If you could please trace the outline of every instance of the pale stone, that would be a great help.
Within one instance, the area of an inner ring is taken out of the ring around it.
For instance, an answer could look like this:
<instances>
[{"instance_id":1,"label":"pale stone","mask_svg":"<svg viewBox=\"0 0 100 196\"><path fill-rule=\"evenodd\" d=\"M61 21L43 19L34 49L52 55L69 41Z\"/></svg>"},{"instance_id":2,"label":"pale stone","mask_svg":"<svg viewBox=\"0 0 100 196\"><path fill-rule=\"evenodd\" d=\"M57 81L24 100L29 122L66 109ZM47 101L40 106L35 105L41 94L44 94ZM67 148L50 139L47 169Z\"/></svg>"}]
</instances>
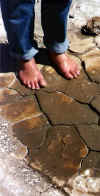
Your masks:
<instances>
[{"instance_id":1,"label":"pale stone","mask_svg":"<svg viewBox=\"0 0 100 196\"><path fill-rule=\"evenodd\" d=\"M94 44L93 39L92 37L88 37L81 34L83 33L77 32L70 32L69 30L68 37L70 42L69 46L69 50L71 50L71 51L76 53L77 54L82 54L94 48L95 46L95 42Z\"/></svg>"},{"instance_id":2,"label":"pale stone","mask_svg":"<svg viewBox=\"0 0 100 196\"><path fill-rule=\"evenodd\" d=\"M9 101L11 103L13 100L18 98L18 93L14 90L6 88L2 89L0 89L0 105L3 104L7 104Z\"/></svg>"},{"instance_id":3,"label":"pale stone","mask_svg":"<svg viewBox=\"0 0 100 196\"><path fill-rule=\"evenodd\" d=\"M96 82L100 83L100 50L96 48L97 49L92 50L88 53L87 53L81 57L85 64L85 68L87 72L87 73L92 81L96 81Z\"/></svg>"},{"instance_id":4,"label":"pale stone","mask_svg":"<svg viewBox=\"0 0 100 196\"><path fill-rule=\"evenodd\" d=\"M70 18L69 21L69 23L73 23L74 24L74 28L72 29L76 28L80 28L79 29L84 25L86 24L89 19L95 16L99 16L100 18L100 5L99 7L100 3L99 0L83 0L85 1L81 0L73 0L72 2L72 6L70 10L70 15L74 18Z\"/></svg>"},{"instance_id":5,"label":"pale stone","mask_svg":"<svg viewBox=\"0 0 100 196\"><path fill-rule=\"evenodd\" d=\"M96 44L97 47L100 48L100 35L99 35L95 37L94 40Z\"/></svg>"},{"instance_id":6,"label":"pale stone","mask_svg":"<svg viewBox=\"0 0 100 196\"><path fill-rule=\"evenodd\" d=\"M41 196L65 196L65 194L59 191L52 188L51 188L47 191L42 193ZM69 196L67 193L66 196Z\"/></svg>"},{"instance_id":7,"label":"pale stone","mask_svg":"<svg viewBox=\"0 0 100 196\"><path fill-rule=\"evenodd\" d=\"M87 25L86 25L89 30L93 33L97 35L100 34L100 17L94 17L90 19L87 23Z\"/></svg>"},{"instance_id":8,"label":"pale stone","mask_svg":"<svg viewBox=\"0 0 100 196\"><path fill-rule=\"evenodd\" d=\"M15 158L20 160L24 160L28 153L28 151L27 146L23 145L21 142L17 141L16 142L16 147L14 151L14 152L11 153L11 155Z\"/></svg>"},{"instance_id":9,"label":"pale stone","mask_svg":"<svg viewBox=\"0 0 100 196\"><path fill-rule=\"evenodd\" d=\"M15 78L15 77L14 73L3 73L5 74L1 73L0 74L0 88L9 87L10 87L10 85L14 82Z\"/></svg>"},{"instance_id":10,"label":"pale stone","mask_svg":"<svg viewBox=\"0 0 100 196\"><path fill-rule=\"evenodd\" d=\"M70 179L68 182L68 186L74 191L72 192L76 191L78 194L79 196L79 193L89 194L90 196L90 193L94 195L94 194L97 195L100 193L100 179L96 177L95 173L95 169L88 169L86 170L82 173L78 173L71 178ZM84 175L85 171L86 172L88 171L89 174L88 175ZM90 174L91 172L91 176Z\"/></svg>"},{"instance_id":11,"label":"pale stone","mask_svg":"<svg viewBox=\"0 0 100 196\"><path fill-rule=\"evenodd\" d=\"M94 196L94 194L90 193L86 193L78 191L74 189L70 191L69 190L69 195L72 196ZM64 190L66 193L68 191L66 187L65 186ZM100 195L95 195L98 196Z\"/></svg>"},{"instance_id":12,"label":"pale stone","mask_svg":"<svg viewBox=\"0 0 100 196\"><path fill-rule=\"evenodd\" d=\"M0 115L6 119L13 123L23 120L27 118L32 118L33 116L37 116L41 114L41 113L39 109L36 101L34 97L32 98L31 98L27 97L29 98L24 98L23 100L23 98L9 104L3 105L0 106Z\"/></svg>"},{"instance_id":13,"label":"pale stone","mask_svg":"<svg viewBox=\"0 0 100 196\"><path fill-rule=\"evenodd\" d=\"M3 21L1 11L1 5L0 8L0 40L5 39L3 40L7 40L6 30L5 32L5 30Z\"/></svg>"},{"instance_id":14,"label":"pale stone","mask_svg":"<svg viewBox=\"0 0 100 196\"><path fill-rule=\"evenodd\" d=\"M37 64L38 69L41 71L43 69L44 65L40 64Z\"/></svg>"}]
</instances>

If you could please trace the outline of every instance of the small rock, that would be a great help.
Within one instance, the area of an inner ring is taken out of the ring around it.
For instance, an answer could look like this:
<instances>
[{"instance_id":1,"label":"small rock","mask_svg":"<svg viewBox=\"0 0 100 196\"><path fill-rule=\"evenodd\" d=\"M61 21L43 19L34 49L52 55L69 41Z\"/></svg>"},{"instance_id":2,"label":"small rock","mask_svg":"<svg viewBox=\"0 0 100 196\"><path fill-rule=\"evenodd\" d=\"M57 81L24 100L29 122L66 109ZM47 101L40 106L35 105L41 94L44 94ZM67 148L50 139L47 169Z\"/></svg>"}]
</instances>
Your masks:
<instances>
[{"instance_id":1,"label":"small rock","mask_svg":"<svg viewBox=\"0 0 100 196\"><path fill-rule=\"evenodd\" d=\"M88 21L86 25L82 28L82 32L89 35L96 35L100 34L100 17L94 17L89 20Z\"/></svg>"}]
</instances>

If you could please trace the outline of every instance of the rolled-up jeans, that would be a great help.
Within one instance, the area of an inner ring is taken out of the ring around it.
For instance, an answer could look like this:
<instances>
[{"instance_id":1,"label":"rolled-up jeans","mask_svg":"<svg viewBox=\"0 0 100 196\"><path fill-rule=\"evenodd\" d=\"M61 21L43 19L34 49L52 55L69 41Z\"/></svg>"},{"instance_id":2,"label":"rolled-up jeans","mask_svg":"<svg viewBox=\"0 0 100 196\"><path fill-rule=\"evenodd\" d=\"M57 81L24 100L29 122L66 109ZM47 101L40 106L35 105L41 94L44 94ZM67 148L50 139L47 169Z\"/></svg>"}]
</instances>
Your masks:
<instances>
[{"instance_id":1,"label":"rolled-up jeans","mask_svg":"<svg viewBox=\"0 0 100 196\"><path fill-rule=\"evenodd\" d=\"M35 0L1 0L1 5L2 13L6 31L7 31L8 41L10 50L10 54L19 59L28 60L35 56L38 52L38 49L36 43L34 39L34 27L35 9L34 11L35 4ZM53 51L57 53L64 53L68 48L69 43L68 42L66 34L67 30L67 21L69 10L72 0L41 0L41 24L43 29L44 35L44 43L48 50Z\"/></svg>"}]
</instances>

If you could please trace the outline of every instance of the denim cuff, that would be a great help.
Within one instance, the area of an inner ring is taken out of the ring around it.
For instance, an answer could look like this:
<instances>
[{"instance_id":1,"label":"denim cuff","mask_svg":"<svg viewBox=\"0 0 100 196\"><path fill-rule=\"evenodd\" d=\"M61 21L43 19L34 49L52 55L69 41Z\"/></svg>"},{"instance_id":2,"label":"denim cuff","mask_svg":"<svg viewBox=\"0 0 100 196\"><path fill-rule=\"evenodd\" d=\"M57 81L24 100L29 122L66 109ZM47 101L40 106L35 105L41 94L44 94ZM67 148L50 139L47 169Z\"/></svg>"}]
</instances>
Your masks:
<instances>
[{"instance_id":1,"label":"denim cuff","mask_svg":"<svg viewBox=\"0 0 100 196\"><path fill-rule=\"evenodd\" d=\"M17 54L12 51L11 50L9 54L11 54L9 55L17 59L18 60L29 60L33 58L31 57L33 57L38 53L38 49L36 49L32 47L30 50L28 50L25 54L21 55L17 53Z\"/></svg>"},{"instance_id":2,"label":"denim cuff","mask_svg":"<svg viewBox=\"0 0 100 196\"><path fill-rule=\"evenodd\" d=\"M66 52L67 48L68 50L69 45L69 41L67 39L63 42L56 42L56 41L52 43L48 43L48 42L44 40L44 43L48 50L58 53L62 53Z\"/></svg>"}]
</instances>

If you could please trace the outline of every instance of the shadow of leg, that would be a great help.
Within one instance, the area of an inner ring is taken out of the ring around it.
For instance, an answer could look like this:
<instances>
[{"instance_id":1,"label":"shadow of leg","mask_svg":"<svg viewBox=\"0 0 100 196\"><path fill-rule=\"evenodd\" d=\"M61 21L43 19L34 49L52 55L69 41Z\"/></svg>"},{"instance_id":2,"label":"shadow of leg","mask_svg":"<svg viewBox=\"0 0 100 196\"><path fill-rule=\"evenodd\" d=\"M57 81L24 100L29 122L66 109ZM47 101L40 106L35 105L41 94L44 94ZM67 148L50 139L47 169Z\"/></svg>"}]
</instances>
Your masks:
<instances>
[{"instance_id":1,"label":"shadow of leg","mask_svg":"<svg viewBox=\"0 0 100 196\"><path fill-rule=\"evenodd\" d=\"M50 59L48 55L48 50L45 48L39 48L39 52L40 53L36 54L35 58L37 63L40 64L47 65L51 65L51 63Z\"/></svg>"},{"instance_id":2,"label":"shadow of leg","mask_svg":"<svg viewBox=\"0 0 100 196\"><path fill-rule=\"evenodd\" d=\"M9 55L9 48L7 43L3 44L0 44L0 73L15 72L16 71L17 61L16 60L11 58Z\"/></svg>"}]
</instances>

